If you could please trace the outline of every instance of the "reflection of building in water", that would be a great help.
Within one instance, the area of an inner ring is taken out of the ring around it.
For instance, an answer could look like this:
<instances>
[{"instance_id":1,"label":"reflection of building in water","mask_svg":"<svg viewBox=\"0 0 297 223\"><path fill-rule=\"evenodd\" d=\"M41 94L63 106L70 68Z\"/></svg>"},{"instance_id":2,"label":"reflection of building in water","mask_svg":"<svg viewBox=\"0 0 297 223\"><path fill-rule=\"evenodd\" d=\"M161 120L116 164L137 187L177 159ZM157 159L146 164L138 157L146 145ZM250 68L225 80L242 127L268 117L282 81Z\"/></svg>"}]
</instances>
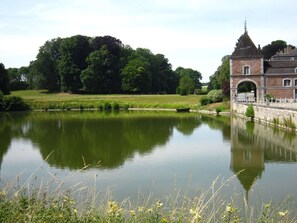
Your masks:
<instances>
[{"instance_id":1,"label":"reflection of building in water","mask_svg":"<svg viewBox=\"0 0 297 223\"><path fill-rule=\"evenodd\" d=\"M265 162L283 162L288 163L293 162L297 162L297 148L294 146L297 145L297 140L295 135L290 135L290 133L282 132L276 132L272 129L262 125L250 123L246 123L244 120L238 119L232 119L231 132L231 162L230 167L234 173L238 173L237 177L247 194L257 179L261 177L265 169Z\"/></svg>"}]
</instances>

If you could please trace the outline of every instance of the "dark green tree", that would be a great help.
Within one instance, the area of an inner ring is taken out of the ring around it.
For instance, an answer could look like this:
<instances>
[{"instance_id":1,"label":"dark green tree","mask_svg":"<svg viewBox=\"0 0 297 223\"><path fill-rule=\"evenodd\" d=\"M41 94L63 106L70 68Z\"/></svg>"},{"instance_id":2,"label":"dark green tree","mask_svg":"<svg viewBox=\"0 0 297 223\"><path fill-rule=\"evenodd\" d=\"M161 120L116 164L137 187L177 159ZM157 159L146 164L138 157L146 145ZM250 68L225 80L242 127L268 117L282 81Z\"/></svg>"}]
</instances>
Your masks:
<instances>
[{"instance_id":1,"label":"dark green tree","mask_svg":"<svg viewBox=\"0 0 297 223\"><path fill-rule=\"evenodd\" d=\"M63 91L73 92L77 92L81 89L82 85L80 78L81 71L87 69L87 65L86 58L90 55L91 49L89 42L89 38L85 36L77 35L78 36L73 36L69 38L64 39L61 45L61 59L59 60L58 67L61 79L61 87Z\"/></svg>"},{"instance_id":2,"label":"dark green tree","mask_svg":"<svg viewBox=\"0 0 297 223\"><path fill-rule=\"evenodd\" d=\"M151 81L150 73L148 72L149 68L149 64L146 62L144 62L140 59L134 59L129 61L122 71L121 76L121 83L122 83L121 87L122 91L126 92L127 93L148 93L150 89L150 85Z\"/></svg>"},{"instance_id":3,"label":"dark green tree","mask_svg":"<svg viewBox=\"0 0 297 223\"><path fill-rule=\"evenodd\" d=\"M5 68L4 64L0 63L0 91L2 91L2 93L7 95L8 94L10 93L9 84L9 79L8 72Z\"/></svg>"},{"instance_id":4,"label":"dark green tree","mask_svg":"<svg viewBox=\"0 0 297 223\"><path fill-rule=\"evenodd\" d=\"M200 81L201 81L202 77L201 73L198 71L194 70L190 68L188 68L178 67L175 72L176 72L180 79L185 76L187 76L191 78L194 82L194 89L201 89L202 87L202 85Z\"/></svg>"},{"instance_id":5,"label":"dark green tree","mask_svg":"<svg viewBox=\"0 0 297 223\"><path fill-rule=\"evenodd\" d=\"M287 43L285 41L281 40L275 40L277 41L272 41L271 43L267 45L262 48L262 52L264 57L264 59L269 59L279 51L282 50L286 47L287 47Z\"/></svg>"},{"instance_id":6,"label":"dark green tree","mask_svg":"<svg viewBox=\"0 0 297 223\"><path fill-rule=\"evenodd\" d=\"M230 78L230 67L229 56L227 55L221 59L222 64L220 65L212 76L210 76L210 81L208 87L208 91L212 90L217 89L215 90L224 89L228 89L228 85ZM229 85L230 87L230 84ZM227 90L226 91L227 93Z\"/></svg>"},{"instance_id":7,"label":"dark green tree","mask_svg":"<svg viewBox=\"0 0 297 223\"><path fill-rule=\"evenodd\" d=\"M61 83L60 76L58 69L58 61L59 61L61 57L60 46L63 40L61 38L57 38L50 41L47 41L44 45L40 47L37 57L35 66L39 73L43 76L44 82L43 87L47 89L51 92L55 92L60 91L61 88L60 81Z\"/></svg>"},{"instance_id":8,"label":"dark green tree","mask_svg":"<svg viewBox=\"0 0 297 223\"><path fill-rule=\"evenodd\" d=\"M83 84L83 88L86 92L93 93L114 93L114 88L113 81L116 77L115 78L116 73L114 71L112 66L114 63L115 57L108 50L106 44L97 51L92 52L87 59L88 65L87 69L84 70L81 75L81 80Z\"/></svg>"},{"instance_id":9,"label":"dark green tree","mask_svg":"<svg viewBox=\"0 0 297 223\"><path fill-rule=\"evenodd\" d=\"M185 91L186 94L193 94L194 90L196 86L195 85L195 81L190 77L186 75L182 77L179 82L179 87L181 92Z\"/></svg>"}]
</instances>

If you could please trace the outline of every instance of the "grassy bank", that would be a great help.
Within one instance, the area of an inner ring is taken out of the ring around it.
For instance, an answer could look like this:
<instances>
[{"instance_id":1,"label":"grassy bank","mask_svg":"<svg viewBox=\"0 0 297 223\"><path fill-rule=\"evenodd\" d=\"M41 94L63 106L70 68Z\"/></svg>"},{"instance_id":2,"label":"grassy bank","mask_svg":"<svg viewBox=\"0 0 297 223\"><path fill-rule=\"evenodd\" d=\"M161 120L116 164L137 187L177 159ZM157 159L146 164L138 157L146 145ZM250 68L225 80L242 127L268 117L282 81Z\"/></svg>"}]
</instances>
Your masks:
<instances>
[{"instance_id":1,"label":"grassy bank","mask_svg":"<svg viewBox=\"0 0 297 223\"><path fill-rule=\"evenodd\" d=\"M86 95L80 94L58 93L48 93L44 90L26 90L24 91L13 91L11 95L21 97L30 105L32 109L66 109L104 109L104 107L109 106L112 108L118 108L122 109L131 108L173 108L171 109L180 108L184 108L188 107L192 109L198 109L201 107L199 102L201 97L200 95L190 95L186 96L174 95Z\"/></svg>"},{"instance_id":2,"label":"grassy bank","mask_svg":"<svg viewBox=\"0 0 297 223\"><path fill-rule=\"evenodd\" d=\"M263 223L274 222L283 222L290 223L297 222L296 215L296 205L288 200L279 204L265 203L258 209L251 208L245 200L243 207L236 206L238 195L234 195L230 202L226 202L225 198L220 195L229 180L218 183L216 181L210 186L209 190L198 194L194 197L190 197L178 191L174 194L170 194L160 198L154 198L150 196L140 199L136 202L132 202L128 199L121 201L112 200L110 196L102 196L98 198L93 191L89 191L87 198L84 202L78 203L72 196L70 191L58 191L50 192L42 188L33 189L29 184L20 188L11 190L4 188L0 188L0 222L12 223L19 222L25 222L29 223L41 222L56 223L73 222L132 223L162 223L169 222L173 223L224 222L231 222L235 223L244 222L259 222ZM103 200L101 202L94 204L97 199Z\"/></svg>"}]
</instances>

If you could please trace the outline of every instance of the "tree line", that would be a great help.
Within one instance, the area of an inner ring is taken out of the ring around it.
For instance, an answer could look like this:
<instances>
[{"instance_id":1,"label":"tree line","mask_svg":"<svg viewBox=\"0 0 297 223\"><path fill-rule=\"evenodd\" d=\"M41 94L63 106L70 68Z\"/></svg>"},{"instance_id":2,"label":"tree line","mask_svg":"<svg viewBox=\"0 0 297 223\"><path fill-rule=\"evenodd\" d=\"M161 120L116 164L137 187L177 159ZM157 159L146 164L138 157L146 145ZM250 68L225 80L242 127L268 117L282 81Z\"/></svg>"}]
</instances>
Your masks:
<instances>
[{"instance_id":1,"label":"tree line","mask_svg":"<svg viewBox=\"0 0 297 223\"><path fill-rule=\"evenodd\" d=\"M92 37L77 35L72 37L62 38L56 38L45 42L40 48L35 60L30 62L29 67L13 68L5 69L3 63L0 68L0 78L5 76L5 80L9 82L5 88L0 88L3 93L7 93L7 89L13 90L28 89L46 89L50 92L59 92L109 94L125 93L130 94L156 94L165 93L169 94L174 93L193 93L195 89L201 88L201 82L202 77L201 73L190 68L179 67L174 71L169 61L163 54L153 54L149 49L141 48L133 49L128 45L124 45L120 40L110 36L102 36Z\"/></svg>"}]
</instances>

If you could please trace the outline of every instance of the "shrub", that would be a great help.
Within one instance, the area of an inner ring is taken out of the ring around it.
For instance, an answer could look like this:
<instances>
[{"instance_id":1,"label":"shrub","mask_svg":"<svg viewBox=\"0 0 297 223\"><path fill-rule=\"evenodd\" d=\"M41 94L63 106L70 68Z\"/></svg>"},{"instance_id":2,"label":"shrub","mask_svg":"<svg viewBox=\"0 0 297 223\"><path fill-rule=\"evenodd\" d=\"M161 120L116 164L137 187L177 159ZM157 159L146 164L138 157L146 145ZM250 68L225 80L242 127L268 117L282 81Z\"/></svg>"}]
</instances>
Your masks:
<instances>
[{"instance_id":1,"label":"shrub","mask_svg":"<svg viewBox=\"0 0 297 223\"><path fill-rule=\"evenodd\" d=\"M218 116L219 114L222 110L222 108L220 107L216 107L216 109L215 109Z\"/></svg>"},{"instance_id":2,"label":"shrub","mask_svg":"<svg viewBox=\"0 0 297 223\"><path fill-rule=\"evenodd\" d=\"M107 110L112 110L112 106L111 103L107 102L105 102L104 105L104 110L109 111Z\"/></svg>"},{"instance_id":3,"label":"shrub","mask_svg":"<svg viewBox=\"0 0 297 223\"><path fill-rule=\"evenodd\" d=\"M24 102L22 98L14 96L7 96L9 97L4 97L5 106L5 110L8 111L25 111L30 110L30 106Z\"/></svg>"},{"instance_id":4,"label":"shrub","mask_svg":"<svg viewBox=\"0 0 297 223\"><path fill-rule=\"evenodd\" d=\"M186 88L182 88L181 86L180 91L180 93L178 93L182 96L188 95L187 94L187 89Z\"/></svg>"},{"instance_id":5,"label":"shrub","mask_svg":"<svg viewBox=\"0 0 297 223\"><path fill-rule=\"evenodd\" d=\"M247 117L251 118L252 122L254 118L255 113L254 110L254 109L252 104L250 104L247 108L245 114Z\"/></svg>"},{"instance_id":6,"label":"shrub","mask_svg":"<svg viewBox=\"0 0 297 223\"><path fill-rule=\"evenodd\" d=\"M1 90L0 93L0 111L3 111L5 108L4 95Z\"/></svg>"},{"instance_id":7,"label":"shrub","mask_svg":"<svg viewBox=\"0 0 297 223\"><path fill-rule=\"evenodd\" d=\"M224 94L223 96L222 90L211 90L207 95L207 96L212 103L218 102L222 102L223 100Z\"/></svg>"},{"instance_id":8,"label":"shrub","mask_svg":"<svg viewBox=\"0 0 297 223\"><path fill-rule=\"evenodd\" d=\"M203 106L207 105L211 103L210 98L209 100L208 96L202 96L200 99L200 104Z\"/></svg>"},{"instance_id":9,"label":"shrub","mask_svg":"<svg viewBox=\"0 0 297 223\"><path fill-rule=\"evenodd\" d=\"M119 103L115 102L113 104L113 110L120 110L120 106Z\"/></svg>"}]
</instances>

